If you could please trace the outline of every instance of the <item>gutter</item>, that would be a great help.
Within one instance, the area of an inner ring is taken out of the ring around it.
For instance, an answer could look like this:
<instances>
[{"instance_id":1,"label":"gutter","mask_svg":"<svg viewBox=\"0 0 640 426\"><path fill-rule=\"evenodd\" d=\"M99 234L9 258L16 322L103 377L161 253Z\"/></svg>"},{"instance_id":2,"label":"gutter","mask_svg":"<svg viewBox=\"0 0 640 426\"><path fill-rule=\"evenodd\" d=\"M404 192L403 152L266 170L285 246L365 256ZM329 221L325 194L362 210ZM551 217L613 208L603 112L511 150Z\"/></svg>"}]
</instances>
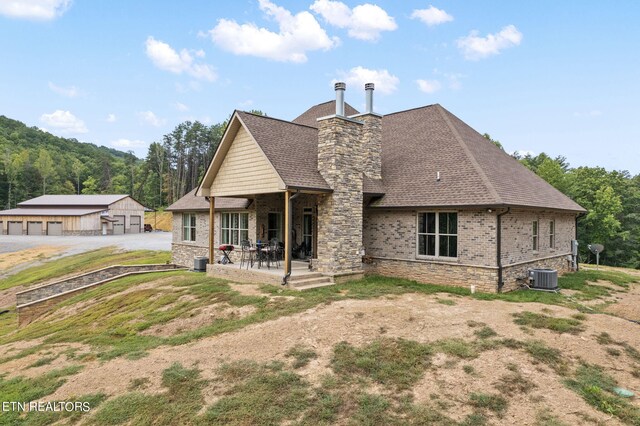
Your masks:
<instances>
[{"instance_id":1,"label":"gutter","mask_svg":"<svg viewBox=\"0 0 640 426\"><path fill-rule=\"evenodd\" d=\"M497 289L498 293L501 293L504 284L503 279L503 269L501 257L501 217L504 215L509 213L512 207L508 207L506 211L497 214L496 219L497 217L497 251L496 249L498 272L498 280Z\"/></svg>"}]
</instances>

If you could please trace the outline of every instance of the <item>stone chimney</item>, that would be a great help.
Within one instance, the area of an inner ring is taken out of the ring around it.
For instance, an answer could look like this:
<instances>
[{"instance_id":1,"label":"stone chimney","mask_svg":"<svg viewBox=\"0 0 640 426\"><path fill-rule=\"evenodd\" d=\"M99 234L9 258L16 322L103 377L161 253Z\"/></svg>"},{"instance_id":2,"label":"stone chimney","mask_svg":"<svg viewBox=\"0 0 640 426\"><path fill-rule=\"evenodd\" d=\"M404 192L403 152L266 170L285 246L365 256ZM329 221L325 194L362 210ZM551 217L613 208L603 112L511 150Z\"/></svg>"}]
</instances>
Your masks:
<instances>
[{"instance_id":1,"label":"stone chimney","mask_svg":"<svg viewBox=\"0 0 640 426\"><path fill-rule=\"evenodd\" d=\"M344 116L344 99L345 83L336 83L336 114L318 119L318 170L333 191L332 193L319 195L317 222L318 226L317 261L314 261L314 268L320 272L333 275L362 272L361 250L362 246L363 190L362 134L363 122Z\"/></svg>"},{"instance_id":2,"label":"stone chimney","mask_svg":"<svg viewBox=\"0 0 640 426\"><path fill-rule=\"evenodd\" d=\"M375 179L382 179L381 155L382 151L382 115L378 114L373 111L373 99L374 83L365 83L366 103L366 109L364 113L350 117L363 122L361 145L362 145L363 167L364 174L370 178Z\"/></svg>"}]
</instances>

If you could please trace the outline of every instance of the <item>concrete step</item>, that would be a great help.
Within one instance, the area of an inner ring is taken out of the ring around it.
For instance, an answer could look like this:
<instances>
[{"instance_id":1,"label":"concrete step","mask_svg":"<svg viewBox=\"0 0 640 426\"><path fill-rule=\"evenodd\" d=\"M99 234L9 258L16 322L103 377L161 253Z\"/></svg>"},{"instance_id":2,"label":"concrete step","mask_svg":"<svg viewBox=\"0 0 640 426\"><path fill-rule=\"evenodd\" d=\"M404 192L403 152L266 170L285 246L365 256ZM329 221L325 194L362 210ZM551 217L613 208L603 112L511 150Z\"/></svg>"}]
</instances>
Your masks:
<instances>
[{"instance_id":1,"label":"concrete step","mask_svg":"<svg viewBox=\"0 0 640 426\"><path fill-rule=\"evenodd\" d=\"M322 277L311 278L297 281L293 282L288 282L290 287L295 290L300 290L300 291L309 289L322 287L332 285L334 284L330 278L325 276L320 276Z\"/></svg>"},{"instance_id":2,"label":"concrete step","mask_svg":"<svg viewBox=\"0 0 640 426\"><path fill-rule=\"evenodd\" d=\"M288 281L291 282L296 282L309 279L316 278L325 278L325 276L318 272L312 272L310 273L306 273L302 275L294 275L290 276Z\"/></svg>"}]
</instances>

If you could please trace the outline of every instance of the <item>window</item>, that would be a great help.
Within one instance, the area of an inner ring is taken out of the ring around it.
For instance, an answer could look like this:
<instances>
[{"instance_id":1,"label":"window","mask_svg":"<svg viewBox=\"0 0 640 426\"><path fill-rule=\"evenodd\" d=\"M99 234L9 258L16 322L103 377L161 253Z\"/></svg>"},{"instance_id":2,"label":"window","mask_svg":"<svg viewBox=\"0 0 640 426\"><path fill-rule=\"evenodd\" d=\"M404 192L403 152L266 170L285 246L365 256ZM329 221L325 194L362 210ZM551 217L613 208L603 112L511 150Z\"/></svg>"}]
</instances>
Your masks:
<instances>
[{"instance_id":1,"label":"window","mask_svg":"<svg viewBox=\"0 0 640 426\"><path fill-rule=\"evenodd\" d=\"M222 213L221 236L221 243L223 244L240 245L240 241L248 239L248 213Z\"/></svg>"},{"instance_id":2,"label":"window","mask_svg":"<svg viewBox=\"0 0 640 426\"><path fill-rule=\"evenodd\" d=\"M556 221L552 220L549 223L549 247L553 249L554 247L555 249L555 222Z\"/></svg>"},{"instance_id":3,"label":"window","mask_svg":"<svg viewBox=\"0 0 640 426\"><path fill-rule=\"evenodd\" d=\"M268 223L267 232L268 242L275 238L279 241L283 241L282 234L282 213L268 213Z\"/></svg>"},{"instance_id":4,"label":"window","mask_svg":"<svg viewBox=\"0 0 640 426\"><path fill-rule=\"evenodd\" d=\"M196 215L192 213L183 213L182 217L183 219L183 238L182 236L183 241L196 241Z\"/></svg>"},{"instance_id":5,"label":"window","mask_svg":"<svg viewBox=\"0 0 640 426\"><path fill-rule=\"evenodd\" d=\"M425 256L448 257L453 258L457 257L457 213L450 213L442 212L440 213L430 212L418 214L418 256Z\"/></svg>"},{"instance_id":6,"label":"window","mask_svg":"<svg viewBox=\"0 0 640 426\"><path fill-rule=\"evenodd\" d=\"M532 223L532 247L534 251L538 251L539 235L539 222L535 219Z\"/></svg>"}]
</instances>

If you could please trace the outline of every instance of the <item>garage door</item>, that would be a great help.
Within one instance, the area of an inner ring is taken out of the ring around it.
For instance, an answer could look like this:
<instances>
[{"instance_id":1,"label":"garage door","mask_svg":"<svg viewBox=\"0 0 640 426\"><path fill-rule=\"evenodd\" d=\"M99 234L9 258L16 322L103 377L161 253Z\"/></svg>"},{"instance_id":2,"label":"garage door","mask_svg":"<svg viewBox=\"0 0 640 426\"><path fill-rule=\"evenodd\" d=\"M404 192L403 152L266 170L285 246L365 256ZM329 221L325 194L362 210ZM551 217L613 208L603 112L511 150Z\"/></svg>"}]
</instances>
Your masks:
<instances>
[{"instance_id":1,"label":"garage door","mask_svg":"<svg viewBox=\"0 0 640 426\"><path fill-rule=\"evenodd\" d=\"M115 222L113 222L113 234L116 235L120 235L125 233L125 216L116 215L115 217L114 215Z\"/></svg>"},{"instance_id":2,"label":"garage door","mask_svg":"<svg viewBox=\"0 0 640 426\"><path fill-rule=\"evenodd\" d=\"M61 236L62 234L62 222L47 222L47 235L56 236Z\"/></svg>"},{"instance_id":3,"label":"garage door","mask_svg":"<svg viewBox=\"0 0 640 426\"><path fill-rule=\"evenodd\" d=\"M27 234L30 235L42 235L42 222L28 222L27 225Z\"/></svg>"},{"instance_id":4,"label":"garage door","mask_svg":"<svg viewBox=\"0 0 640 426\"><path fill-rule=\"evenodd\" d=\"M11 235L22 235L22 222L15 222L11 221L9 222L8 223L8 234Z\"/></svg>"},{"instance_id":5,"label":"garage door","mask_svg":"<svg viewBox=\"0 0 640 426\"><path fill-rule=\"evenodd\" d=\"M141 231L141 216L130 216L130 233L140 233Z\"/></svg>"}]
</instances>

